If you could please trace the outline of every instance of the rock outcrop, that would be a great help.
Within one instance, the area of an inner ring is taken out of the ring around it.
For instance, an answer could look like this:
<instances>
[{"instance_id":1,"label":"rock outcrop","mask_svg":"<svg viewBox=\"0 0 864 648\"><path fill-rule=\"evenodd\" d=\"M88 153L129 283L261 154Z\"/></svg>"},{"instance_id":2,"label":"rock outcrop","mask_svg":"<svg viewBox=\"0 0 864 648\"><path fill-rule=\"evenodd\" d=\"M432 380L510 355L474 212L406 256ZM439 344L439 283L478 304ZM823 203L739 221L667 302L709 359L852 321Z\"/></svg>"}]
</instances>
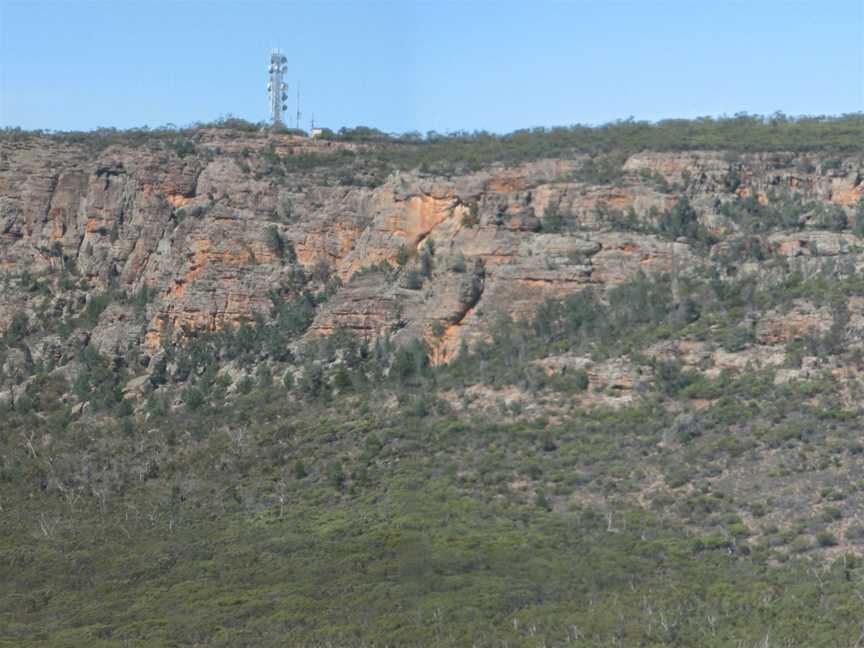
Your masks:
<instances>
[{"instance_id":1,"label":"rock outcrop","mask_svg":"<svg viewBox=\"0 0 864 648\"><path fill-rule=\"evenodd\" d=\"M737 196L756 195L763 204L780 191L796 191L805 199L839 206L853 223L863 189L864 158L845 158L828 173L819 173L816 158L791 154L641 153L626 159L621 180L613 185L591 184L577 173L583 159L544 160L509 166L498 165L448 178L416 172L394 172L371 187L339 175L329 158L363 152L357 145L309 140L294 136L210 130L198 132L191 155L164 145L114 146L92 152L87 146L41 137L0 143L0 265L3 280L33 282L26 291L6 290L0 296L0 332L7 330L18 312L30 317L52 311L58 319L81 314L97 295L113 290L141 298L116 301L97 313L90 341L103 354L154 354L164 337L234 326L258 313L267 317L273 292L290 293L300 270L316 290L338 279L340 285L319 311L307 335L322 335L345 327L368 339L384 334L426 338L438 362L452 358L462 343L484 338L499 313L526 318L546 298L566 296L589 286L603 288L625 282L641 272L691 272L712 257L685 240L674 241L643 232L684 194L699 211L707 228L720 234L736 230L717 208ZM851 233L806 229L795 233L776 233L769 238L772 253L794 260L829 255L861 265L862 241ZM781 341L799 329L824 330L804 312L758 323L757 338L764 343ZM47 340L45 352L60 361L71 355L65 340ZM626 232L615 219L625 213L641 227ZM271 161L278 158L321 162L285 167ZM420 278L414 286L398 278L412 272Z\"/></svg>"}]
</instances>

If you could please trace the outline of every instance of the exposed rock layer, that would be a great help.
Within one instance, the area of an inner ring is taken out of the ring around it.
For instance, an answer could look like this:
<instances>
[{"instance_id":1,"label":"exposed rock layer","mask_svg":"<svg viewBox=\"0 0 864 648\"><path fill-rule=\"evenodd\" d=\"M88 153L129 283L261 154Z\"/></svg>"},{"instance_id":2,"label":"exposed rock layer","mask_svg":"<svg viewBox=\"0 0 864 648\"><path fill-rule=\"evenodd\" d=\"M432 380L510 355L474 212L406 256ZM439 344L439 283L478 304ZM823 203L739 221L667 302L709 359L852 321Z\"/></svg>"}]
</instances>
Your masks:
<instances>
[{"instance_id":1,"label":"exposed rock layer","mask_svg":"<svg viewBox=\"0 0 864 648\"><path fill-rule=\"evenodd\" d=\"M609 210L630 210L645 224L673 205L682 193L700 210L705 225L719 233L735 228L717 212L717 205L738 195L755 195L763 204L779 192L798 192L804 199L836 204L846 210L852 221L864 187L862 158L848 158L824 175L817 170L818 160L787 154L754 154L731 159L722 153L643 153L628 158L623 179L616 185L595 185L574 179L581 160L542 160L511 167L497 166L451 178L396 172L374 188L335 183L314 171L274 175L265 164L266 153L320 155L351 146L286 137L216 131L201 132L196 154L180 157L169 148L113 147L91 154L82 146L41 139L0 145L0 267L7 278L22 275L85 278L88 289L71 291L50 304L59 318L113 284L133 294L146 287L153 295L139 317L130 305L114 305L102 312L91 339L101 352L155 351L167 331L215 330L269 310L271 291L291 285L295 269L273 244L273 231L295 251L297 262L321 283L331 274L344 284L318 313L309 335L348 328L368 338L392 331L397 337L422 336L431 344L439 361L452 357L462 341L482 338L499 312L525 318L545 299L624 282L639 272L688 271L708 258L684 242L671 242L653 235L616 231L607 218ZM776 253L793 259L832 254L860 265L856 235L805 229L801 232L773 234L769 242ZM419 289L379 272L351 279L369 265L404 262L406 274L433 245L431 272ZM44 307L42 295L7 291L0 297L0 331L7 329L14 314ZM808 313L759 323L759 341L779 341L797 326L810 328ZM551 210L560 215L565 234L544 232L540 222ZM731 171L741 180L734 189L726 182ZM681 187L670 193L658 180ZM63 340L50 352L63 356Z\"/></svg>"}]
</instances>

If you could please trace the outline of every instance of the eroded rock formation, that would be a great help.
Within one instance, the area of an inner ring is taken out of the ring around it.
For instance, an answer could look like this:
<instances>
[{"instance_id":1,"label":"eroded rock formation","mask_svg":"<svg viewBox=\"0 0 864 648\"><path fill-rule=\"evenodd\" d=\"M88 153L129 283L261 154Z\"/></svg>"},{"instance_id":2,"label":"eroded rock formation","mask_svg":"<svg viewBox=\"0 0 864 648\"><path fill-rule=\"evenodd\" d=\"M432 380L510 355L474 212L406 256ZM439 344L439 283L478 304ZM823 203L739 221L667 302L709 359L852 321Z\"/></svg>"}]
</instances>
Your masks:
<instances>
[{"instance_id":1,"label":"eroded rock formation","mask_svg":"<svg viewBox=\"0 0 864 648\"><path fill-rule=\"evenodd\" d=\"M7 290L0 296L0 332L7 330L17 312L30 316L47 309L62 319L111 286L148 297L139 305L118 302L100 312L90 340L102 353L156 352L164 336L219 329L269 311L273 291L288 291L299 268L319 287L336 277L342 284L320 309L307 335L321 335L346 327L369 339L382 334L426 338L438 362L453 357L461 343L483 338L499 312L526 318L546 298L564 296L591 286L602 288L627 281L640 272L687 272L709 261L715 252L641 231L625 231L609 214L626 214L638 224L651 225L683 195L699 210L704 227L721 237L736 228L717 208L725 201L752 194L764 205L781 191L842 208L853 222L862 191L863 158L845 158L829 172L820 173L817 158L790 154L642 153L627 158L619 183L594 185L577 174L583 158L537 161L445 177L413 172L393 172L374 186L343 180L319 166L285 171L267 161L282 155L305 159L355 153L356 146L289 136L212 130L198 132L194 153L182 156L168 146L114 146L93 152L85 146L41 138L0 144L0 267L7 282L24 274L48 279L54 287L50 292ZM861 240L851 233L814 230L808 222L801 231L771 235L772 252L804 263L811 257L828 255L861 266ZM820 314L802 311L758 323L757 338L765 343L785 339L793 329L821 330ZM429 255L420 285L408 286L396 276L416 270L423 254ZM66 358L70 341L48 337L43 352ZM366 271L387 262L394 271ZM555 228L543 221L552 213L558 218Z\"/></svg>"}]
</instances>

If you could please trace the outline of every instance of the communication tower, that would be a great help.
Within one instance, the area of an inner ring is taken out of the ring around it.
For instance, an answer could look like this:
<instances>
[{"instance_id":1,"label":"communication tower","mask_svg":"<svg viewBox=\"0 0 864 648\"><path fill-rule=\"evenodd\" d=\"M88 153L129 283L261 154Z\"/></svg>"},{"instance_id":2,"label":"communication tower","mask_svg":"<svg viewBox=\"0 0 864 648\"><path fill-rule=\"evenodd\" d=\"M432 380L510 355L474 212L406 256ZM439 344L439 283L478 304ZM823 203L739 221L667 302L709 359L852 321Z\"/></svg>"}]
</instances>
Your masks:
<instances>
[{"instance_id":1,"label":"communication tower","mask_svg":"<svg viewBox=\"0 0 864 648\"><path fill-rule=\"evenodd\" d=\"M287 58L277 49L271 50L270 63L268 70L269 76L269 80L267 85L271 123L273 127L283 126L283 112L287 110L287 96L288 84L283 81L283 76L287 70Z\"/></svg>"}]
</instances>

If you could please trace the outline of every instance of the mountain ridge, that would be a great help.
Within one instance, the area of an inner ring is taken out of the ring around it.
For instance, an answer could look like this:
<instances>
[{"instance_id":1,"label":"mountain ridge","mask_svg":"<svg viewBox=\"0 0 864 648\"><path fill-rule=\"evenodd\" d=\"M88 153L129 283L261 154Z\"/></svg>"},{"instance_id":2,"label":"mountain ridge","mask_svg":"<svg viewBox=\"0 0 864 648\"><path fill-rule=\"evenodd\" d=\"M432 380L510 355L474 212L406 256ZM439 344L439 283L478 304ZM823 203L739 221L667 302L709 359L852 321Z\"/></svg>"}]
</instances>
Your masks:
<instances>
[{"instance_id":1,"label":"mountain ridge","mask_svg":"<svg viewBox=\"0 0 864 648\"><path fill-rule=\"evenodd\" d=\"M861 433L864 355L864 155L839 151L667 151L526 149L534 152L516 161L502 153L462 156L484 137L448 143L363 140L344 133L327 140L223 128L176 133L76 136L14 135L0 143L0 645L31 646L463 646L853 646L860 643L864 576L864 443Z\"/></svg>"}]
</instances>

